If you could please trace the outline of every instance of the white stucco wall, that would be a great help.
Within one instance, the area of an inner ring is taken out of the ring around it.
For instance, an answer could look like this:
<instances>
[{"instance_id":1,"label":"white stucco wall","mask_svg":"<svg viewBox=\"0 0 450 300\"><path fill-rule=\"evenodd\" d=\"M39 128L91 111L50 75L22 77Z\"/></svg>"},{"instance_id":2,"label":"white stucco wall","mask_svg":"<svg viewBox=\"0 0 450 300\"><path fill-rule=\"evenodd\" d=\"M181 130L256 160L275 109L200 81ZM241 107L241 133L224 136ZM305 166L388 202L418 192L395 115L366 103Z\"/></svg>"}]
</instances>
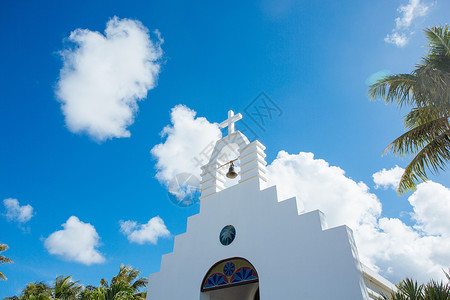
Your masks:
<instances>
[{"instance_id":1,"label":"white stucco wall","mask_svg":"<svg viewBox=\"0 0 450 300\"><path fill-rule=\"evenodd\" d=\"M323 216L320 210L298 215L295 198L278 202L276 187L270 187L261 191L258 178L235 185L201 200L200 213L189 218L186 233L175 237L173 252L162 257L160 272L150 275L149 279L147 300L210 300L208 294L200 292L202 281L209 268L217 261L232 257L243 257L252 263L259 275L260 296L262 300L297 299L369 299L351 230L346 225L329 229L324 228ZM219 240L219 233L225 225L233 225L236 229L236 238L232 244L224 247Z\"/></svg>"}]
</instances>

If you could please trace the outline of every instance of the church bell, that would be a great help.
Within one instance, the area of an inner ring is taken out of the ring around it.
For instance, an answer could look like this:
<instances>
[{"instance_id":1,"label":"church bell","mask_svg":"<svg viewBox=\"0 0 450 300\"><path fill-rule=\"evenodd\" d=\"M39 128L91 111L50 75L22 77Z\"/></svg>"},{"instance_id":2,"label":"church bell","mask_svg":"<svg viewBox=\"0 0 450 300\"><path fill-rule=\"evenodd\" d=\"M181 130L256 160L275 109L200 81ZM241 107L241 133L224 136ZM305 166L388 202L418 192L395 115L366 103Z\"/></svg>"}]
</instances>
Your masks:
<instances>
[{"instance_id":1,"label":"church bell","mask_svg":"<svg viewBox=\"0 0 450 300\"><path fill-rule=\"evenodd\" d=\"M230 167L228 173L227 172L226 177L232 179L236 178L238 174L236 173L234 169L234 165L232 161L230 164Z\"/></svg>"}]
</instances>

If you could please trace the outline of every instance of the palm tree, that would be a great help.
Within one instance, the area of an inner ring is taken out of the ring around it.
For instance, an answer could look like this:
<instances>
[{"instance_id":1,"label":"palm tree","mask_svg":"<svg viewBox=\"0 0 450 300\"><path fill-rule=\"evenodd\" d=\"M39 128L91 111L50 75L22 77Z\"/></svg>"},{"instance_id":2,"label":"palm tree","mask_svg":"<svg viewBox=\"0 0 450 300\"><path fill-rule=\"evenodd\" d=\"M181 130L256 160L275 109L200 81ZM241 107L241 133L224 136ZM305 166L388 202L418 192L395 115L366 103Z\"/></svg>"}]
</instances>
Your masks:
<instances>
[{"instance_id":1,"label":"palm tree","mask_svg":"<svg viewBox=\"0 0 450 300\"><path fill-rule=\"evenodd\" d=\"M450 299L450 288L448 284L446 284L432 280L424 286L424 295L423 299L426 300L430 300L434 299L438 300L442 299L445 300Z\"/></svg>"},{"instance_id":2,"label":"palm tree","mask_svg":"<svg viewBox=\"0 0 450 300\"><path fill-rule=\"evenodd\" d=\"M134 269L128 265L120 265L120 269L118 275L113 277L110 284L108 282L105 278L101 280L99 289L103 290L105 295L105 300L133 299L138 300L144 300L146 296L146 292L139 292L140 289L146 286L146 278L141 278L137 279L141 272L141 271Z\"/></svg>"},{"instance_id":3,"label":"palm tree","mask_svg":"<svg viewBox=\"0 0 450 300\"><path fill-rule=\"evenodd\" d=\"M381 299L400 300L446 300L450 299L450 275L444 271L445 274L449 282L447 283L439 282L432 280L425 284L418 284L417 281L408 278L400 282L397 286L397 291L392 293L389 297L385 296Z\"/></svg>"},{"instance_id":4,"label":"palm tree","mask_svg":"<svg viewBox=\"0 0 450 300\"><path fill-rule=\"evenodd\" d=\"M418 285L417 281L412 281L414 280L408 278L401 282L399 286L399 291L409 299L414 300L419 300L423 299L423 289L424 289L423 285Z\"/></svg>"},{"instance_id":5,"label":"palm tree","mask_svg":"<svg viewBox=\"0 0 450 300\"><path fill-rule=\"evenodd\" d=\"M398 74L387 76L378 80L375 84L371 85L368 92L371 99L381 98L388 103L396 103L398 107L409 106L413 107L406 116L404 121L407 132L396 139L386 148L384 152L391 152L400 156L415 154L415 156L405 169L400 182L398 190L400 194L408 190L414 190L417 182L428 180L426 169L430 170L432 174L438 174L440 170L445 170L446 164L450 162L450 125L449 121L450 115L450 30L448 25L440 27L425 28L425 33L428 40L429 52L410 74Z\"/></svg>"},{"instance_id":6,"label":"palm tree","mask_svg":"<svg viewBox=\"0 0 450 300\"><path fill-rule=\"evenodd\" d=\"M22 300L53 300L52 294L52 290L50 286L42 282L38 282L34 283L29 283L23 291L19 299Z\"/></svg>"},{"instance_id":7,"label":"palm tree","mask_svg":"<svg viewBox=\"0 0 450 300\"><path fill-rule=\"evenodd\" d=\"M64 276L62 275L57 277L54 283L53 292L53 296L58 299L63 300L68 300L77 299L82 289L82 287L79 283L79 281L74 282L72 279L72 276Z\"/></svg>"},{"instance_id":8,"label":"palm tree","mask_svg":"<svg viewBox=\"0 0 450 300\"><path fill-rule=\"evenodd\" d=\"M0 264L7 263L11 263L14 262L10 259L2 255L0 255ZM6 251L9 247L5 244L0 244L0 253ZM7 280L7 278L1 271L0 274L0 280Z\"/></svg>"},{"instance_id":9,"label":"palm tree","mask_svg":"<svg viewBox=\"0 0 450 300\"><path fill-rule=\"evenodd\" d=\"M20 297L15 296L4 299L15 300L93 300L145 300L146 296L146 292L140 292L141 289L146 286L147 278L138 278L141 272L128 265L127 266L121 265L118 274L112 278L110 283L105 279L101 279L99 287L90 286L82 287L79 281L74 282L71 276L58 276L55 281L52 287L42 282L29 283L22 292Z\"/></svg>"}]
</instances>

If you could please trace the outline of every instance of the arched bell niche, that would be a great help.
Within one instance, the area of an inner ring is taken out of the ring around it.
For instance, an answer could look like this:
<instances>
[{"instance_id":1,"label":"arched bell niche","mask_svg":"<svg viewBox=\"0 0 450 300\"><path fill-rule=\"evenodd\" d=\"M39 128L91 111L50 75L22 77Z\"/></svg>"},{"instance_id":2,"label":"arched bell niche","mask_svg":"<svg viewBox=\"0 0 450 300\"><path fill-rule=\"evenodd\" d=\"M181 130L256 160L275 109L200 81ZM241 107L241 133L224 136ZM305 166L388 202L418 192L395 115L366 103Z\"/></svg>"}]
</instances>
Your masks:
<instances>
[{"instance_id":1,"label":"arched bell niche","mask_svg":"<svg viewBox=\"0 0 450 300\"><path fill-rule=\"evenodd\" d=\"M234 167L234 171L239 175L235 178L231 179L226 176L222 178L225 180L224 187L227 188L232 186L238 183L241 178L239 174L240 173L239 146L237 143L228 143L224 145L224 146L221 150L218 155L217 161L222 168L224 169L223 172L228 172L231 166L230 162L232 162Z\"/></svg>"},{"instance_id":2,"label":"arched bell niche","mask_svg":"<svg viewBox=\"0 0 450 300\"><path fill-rule=\"evenodd\" d=\"M250 143L246 137L238 131L216 142L213 152L208 163L202 167L202 173L201 175L202 179L201 184L202 198L222 190L235 184L242 180L240 164L242 155L242 150L246 148ZM236 169L239 175L237 178L230 180L226 177L226 174L229 169L229 162L236 159L240 160L235 162Z\"/></svg>"},{"instance_id":3,"label":"arched bell niche","mask_svg":"<svg viewBox=\"0 0 450 300\"><path fill-rule=\"evenodd\" d=\"M201 291L203 295L202 299L215 300L259 300L259 279L258 274L254 266L247 259L237 257L222 260L216 263L209 269L204 278L201 287Z\"/></svg>"}]
</instances>

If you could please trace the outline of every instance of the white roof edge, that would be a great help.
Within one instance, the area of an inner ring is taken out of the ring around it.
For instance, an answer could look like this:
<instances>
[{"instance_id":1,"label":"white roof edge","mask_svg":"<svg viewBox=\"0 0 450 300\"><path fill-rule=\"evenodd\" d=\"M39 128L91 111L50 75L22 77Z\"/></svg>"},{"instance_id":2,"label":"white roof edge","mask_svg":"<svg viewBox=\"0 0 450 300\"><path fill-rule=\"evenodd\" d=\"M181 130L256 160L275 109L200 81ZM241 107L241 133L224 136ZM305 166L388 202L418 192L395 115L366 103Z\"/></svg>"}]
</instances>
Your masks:
<instances>
[{"instance_id":1,"label":"white roof edge","mask_svg":"<svg viewBox=\"0 0 450 300\"><path fill-rule=\"evenodd\" d=\"M361 264L362 270L364 274L364 276L367 276L372 278L376 281L378 285L382 285L389 289L393 291L396 291L397 289L395 285L385 278L383 277L375 271L370 268L364 264L362 262Z\"/></svg>"}]
</instances>

